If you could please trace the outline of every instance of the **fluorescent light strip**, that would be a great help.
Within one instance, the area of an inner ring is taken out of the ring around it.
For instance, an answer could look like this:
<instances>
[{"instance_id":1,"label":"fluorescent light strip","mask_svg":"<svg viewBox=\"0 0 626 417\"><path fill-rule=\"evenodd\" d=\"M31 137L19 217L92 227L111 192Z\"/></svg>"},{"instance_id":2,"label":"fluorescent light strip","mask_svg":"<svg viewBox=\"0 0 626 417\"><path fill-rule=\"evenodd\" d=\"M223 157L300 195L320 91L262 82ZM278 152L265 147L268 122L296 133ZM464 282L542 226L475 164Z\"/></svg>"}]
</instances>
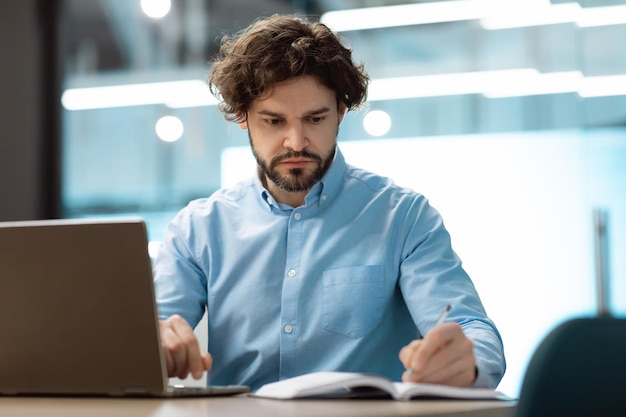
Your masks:
<instances>
[{"instance_id":1,"label":"fluorescent light strip","mask_svg":"<svg viewBox=\"0 0 626 417\"><path fill-rule=\"evenodd\" d=\"M375 79L371 82L368 95L368 101L377 101L454 95L481 94L491 98L495 98L566 93L577 93L582 97L593 97L626 95L626 75L583 77L579 71L539 73L535 68L487 71ZM62 97L62 105L69 110L81 110L124 107L140 105L163 104L171 108L181 108L214 105L218 103L217 99L206 91L206 85L202 80L189 81L122 85L105 87L79 88L66 90Z\"/></svg>"},{"instance_id":2,"label":"fluorescent light strip","mask_svg":"<svg viewBox=\"0 0 626 417\"><path fill-rule=\"evenodd\" d=\"M578 91L579 96L584 98L599 97L622 95L626 95L626 75L609 75L603 76L585 77L582 81L581 85Z\"/></svg>"},{"instance_id":3,"label":"fluorescent light strip","mask_svg":"<svg viewBox=\"0 0 626 417\"><path fill-rule=\"evenodd\" d=\"M411 98L471 94L482 94L486 91L513 83L523 83L539 74L537 70L528 68L529 69L521 69L444 74L380 79L372 80L369 90L368 101L374 101Z\"/></svg>"},{"instance_id":4,"label":"fluorescent light strip","mask_svg":"<svg viewBox=\"0 0 626 417\"><path fill-rule=\"evenodd\" d=\"M621 24L626 24L626 5L617 5L615 6L608 6L588 8L583 8L580 16L576 22L577 26L582 27L592 27L607 26Z\"/></svg>"},{"instance_id":5,"label":"fluorescent light strip","mask_svg":"<svg viewBox=\"0 0 626 417\"><path fill-rule=\"evenodd\" d=\"M484 29L493 30L536 26L567 23L575 23L580 27L587 27L626 24L626 5L582 8L578 2L554 4L544 0L450 0L448 1L376 7L332 11L322 14L320 21L338 32L435 23L471 20L479 20Z\"/></svg>"},{"instance_id":6,"label":"fluorescent light strip","mask_svg":"<svg viewBox=\"0 0 626 417\"><path fill-rule=\"evenodd\" d=\"M581 8L578 3L565 3L552 5L548 3L546 4L517 4L505 10L501 9L490 16L482 19L479 24L485 29L492 30L525 27L546 25L575 22L580 15Z\"/></svg>"},{"instance_id":7,"label":"fluorescent light strip","mask_svg":"<svg viewBox=\"0 0 626 417\"><path fill-rule=\"evenodd\" d=\"M340 32L348 31L434 23L478 19L484 17L490 13L500 0L451 0L449 1L364 8L332 11L322 14L320 21L335 31Z\"/></svg>"},{"instance_id":8,"label":"fluorescent light strip","mask_svg":"<svg viewBox=\"0 0 626 417\"><path fill-rule=\"evenodd\" d=\"M566 93L573 93L577 92L583 79L582 73L578 71L571 71L569 72L537 73L524 79L509 79L506 83L502 83L488 87L483 91L483 95L489 98L520 97L525 96L555 94Z\"/></svg>"},{"instance_id":9,"label":"fluorescent light strip","mask_svg":"<svg viewBox=\"0 0 626 417\"><path fill-rule=\"evenodd\" d=\"M574 23L579 27L594 27L626 24L626 5L591 7L582 7L577 3L560 3L562 4L528 5L518 4L519 7L512 7L505 12L501 10L488 17L481 19L480 24L484 29L493 30L526 27L565 23Z\"/></svg>"},{"instance_id":10,"label":"fluorescent light strip","mask_svg":"<svg viewBox=\"0 0 626 417\"><path fill-rule=\"evenodd\" d=\"M82 110L143 105L162 104L172 108L190 107L216 104L218 100L208 92L206 82L199 80L184 80L178 81L123 85L68 89L63 94L61 100L64 107L69 110Z\"/></svg>"},{"instance_id":11,"label":"fluorescent light strip","mask_svg":"<svg viewBox=\"0 0 626 417\"><path fill-rule=\"evenodd\" d=\"M445 74L421 76L390 78L372 80L368 96L368 101L377 101L452 95L481 94L488 98L521 97L525 96L570 93L577 93L581 98L626 95L626 75L584 77L580 71L573 71L546 73L541 73L534 69L522 69Z\"/></svg>"}]
</instances>

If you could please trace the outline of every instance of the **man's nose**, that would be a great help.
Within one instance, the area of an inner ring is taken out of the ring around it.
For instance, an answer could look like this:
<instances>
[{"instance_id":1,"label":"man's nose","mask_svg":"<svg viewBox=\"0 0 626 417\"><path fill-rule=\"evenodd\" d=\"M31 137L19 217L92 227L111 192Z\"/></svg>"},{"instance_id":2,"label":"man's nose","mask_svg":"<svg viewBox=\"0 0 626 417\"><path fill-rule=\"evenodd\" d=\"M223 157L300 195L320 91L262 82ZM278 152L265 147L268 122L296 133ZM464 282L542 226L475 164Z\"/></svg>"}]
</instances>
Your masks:
<instances>
[{"instance_id":1,"label":"man's nose","mask_svg":"<svg viewBox=\"0 0 626 417\"><path fill-rule=\"evenodd\" d=\"M295 123L288 127L283 144L284 147L298 152L303 150L308 144L308 139L304 128L301 123Z\"/></svg>"}]
</instances>

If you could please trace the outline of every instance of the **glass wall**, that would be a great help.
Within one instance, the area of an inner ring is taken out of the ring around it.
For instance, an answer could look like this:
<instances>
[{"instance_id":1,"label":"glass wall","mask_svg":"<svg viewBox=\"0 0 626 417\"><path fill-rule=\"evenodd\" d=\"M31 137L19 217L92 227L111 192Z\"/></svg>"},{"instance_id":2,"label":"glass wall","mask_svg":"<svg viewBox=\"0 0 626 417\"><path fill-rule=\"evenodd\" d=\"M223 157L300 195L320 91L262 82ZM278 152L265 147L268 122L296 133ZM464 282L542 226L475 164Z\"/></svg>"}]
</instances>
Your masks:
<instances>
[{"instance_id":1,"label":"glass wall","mask_svg":"<svg viewBox=\"0 0 626 417\"><path fill-rule=\"evenodd\" d=\"M147 221L151 241L161 240L168 220L191 199L205 196L255 170L244 130L222 118L204 82L222 33L238 31L258 17L278 13L299 13L318 18L340 32L358 60L364 62L373 81L366 108L348 115L342 125L338 141L348 162L393 177L396 182L422 192L443 215L455 247L478 288L488 311L502 330L509 367L499 389L517 396L528 359L539 341L555 325L568 318L596 314L593 209L606 210L609 220L609 273L611 281L610 307L616 315L626 315L626 258L619 255L626 251L626 52L626 11L621 1L470 0L423 2L381 0L336 2L325 0L174 0L163 17L149 7L170 2L130 0L64 0L62 12L66 20L62 35L65 67L63 104L63 209L66 217L139 215Z\"/></svg>"}]
</instances>

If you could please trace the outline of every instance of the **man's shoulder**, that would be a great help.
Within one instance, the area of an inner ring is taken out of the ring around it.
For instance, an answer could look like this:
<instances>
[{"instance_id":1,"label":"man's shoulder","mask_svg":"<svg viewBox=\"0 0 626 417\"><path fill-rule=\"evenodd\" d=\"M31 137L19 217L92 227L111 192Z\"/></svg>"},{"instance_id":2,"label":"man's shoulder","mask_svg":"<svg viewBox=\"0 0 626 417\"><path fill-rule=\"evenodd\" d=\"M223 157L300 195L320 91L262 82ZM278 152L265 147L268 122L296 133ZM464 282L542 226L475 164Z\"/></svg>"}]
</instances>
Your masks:
<instances>
[{"instance_id":1,"label":"man's shoulder","mask_svg":"<svg viewBox=\"0 0 626 417\"><path fill-rule=\"evenodd\" d=\"M204 206L214 204L218 204L223 201L235 201L243 198L253 192L255 188L253 179L243 180L229 186L220 188L215 191L209 196L191 201L190 204L201 206Z\"/></svg>"},{"instance_id":2,"label":"man's shoulder","mask_svg":"<svg viewBox=\"0 0 626 417\"><path fill-rule=\"evenodd\" d=\"M241 200L254 191L253 181L243 181L229 187L218 189L209 196L192 200L180 211L189 215L201 215L206 214L219 208L226 205L232 208L232 204L237 204L237 202Z\"/></svg>"},{"instance_id":3,"label":"man's shoulder","mask_svg":"<svg viewBox=\"0 0 626 417\"><path fill-rule=\"evenodd\" d=\"M350 165L348 165L345 173L345 177L348 185L365 187L375 193L385 192L395 194L402 194L408 197L419 198L424 198L421 194L410 188L404 187L396 184L392 178L372 172L368 170Z\"/></svg>"},{"instance_id":4,"label":"man's shoulder","mask_svg":"<svg viewBox=\"0 0 626 417\"><path fill-rule=\"evenodd\" d=\"M240 200L247 196L251 195L257 188L255 185L255 180L252 178L251 178L238 182L230 186L218 189L216 192L211 195L208 199L214 203L217 203L225 201L231 202Z\"/></svg>"}]
</instances>

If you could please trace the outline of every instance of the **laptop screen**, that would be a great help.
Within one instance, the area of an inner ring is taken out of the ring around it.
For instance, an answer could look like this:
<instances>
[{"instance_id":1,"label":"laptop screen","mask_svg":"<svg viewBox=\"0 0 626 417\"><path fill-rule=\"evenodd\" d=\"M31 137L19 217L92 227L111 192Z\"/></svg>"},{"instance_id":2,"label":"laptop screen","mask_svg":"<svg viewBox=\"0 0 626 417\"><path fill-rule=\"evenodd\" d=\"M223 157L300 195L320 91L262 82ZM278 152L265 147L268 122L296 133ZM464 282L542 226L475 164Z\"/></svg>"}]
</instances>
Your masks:
<instances>
[{"instance_id":1,"label":"laptop screen","mask_svg":"<svg viewBox=\"0 0 626 417\"><path fill-rule=\"evenodd\" d=\"M117 220L113 221L76 221L64 220L2 223L0 227L0 326L4 333L0 349L0 393L73 394L96 394L117 395L129 391L161 392L166 390L167 380L158 333L158 324L145 225L141 220Z\"/></svg>"}]
</instances>

